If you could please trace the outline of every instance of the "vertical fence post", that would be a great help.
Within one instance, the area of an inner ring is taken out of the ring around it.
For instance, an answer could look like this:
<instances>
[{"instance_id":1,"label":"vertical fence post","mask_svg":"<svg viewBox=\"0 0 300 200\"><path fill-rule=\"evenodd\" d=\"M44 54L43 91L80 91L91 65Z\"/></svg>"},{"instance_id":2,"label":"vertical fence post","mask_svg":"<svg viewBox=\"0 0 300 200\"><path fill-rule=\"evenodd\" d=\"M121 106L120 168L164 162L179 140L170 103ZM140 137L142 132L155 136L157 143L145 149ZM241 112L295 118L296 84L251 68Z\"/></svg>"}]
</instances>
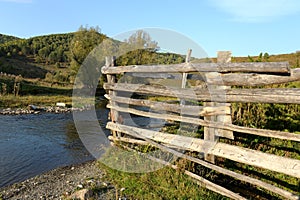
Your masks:
<instances>
[{"instance_id":1,"label":"vertical fence post","mask_svg":"<svg viewBox=\"0 0 300 200\"><path fill-rule=\"evenodd\" d=\"M119 113L115 110L114 109L110 109L110 120L115 123L116 122L117 122L119 117ZM105 66L108 67L114 67L114 64L115 58L111 56L107 56ZM113 75L108 74L107 76L107 80L108 84L112 84L116 83L116 76L115 74ZM108 93L110 95L111 99L110 98L109 103L113 106L117 105L116 104L113 100L113 97L117 95L115 91L111 90L109 90ZM112 131L113 136L114 138L119 134L116 131Z\"/></svg>"},{"instance_id":2,"label":"vertical fence post","mask_svg":"<svg viewBox=\"0 0 300 200\"><path fill-rule=\"evenodd\" d=\"M208 127L204 127L204 139L205 141L214 142L218 139L217 138L215 135L215 129L213 128ZM209 162L213 163L215 162L215 158L214 155L208 154L207 155L205 151L204 159ZM216 117L214 116L206 116L205 115L204 120L209 121L216 121ZM206 102L205 101L204 106L213 106L216 104L213 102Z\"/></svg>"},{"instance_id":3,"label":"vertical fence post","mask_svg":"<svg viewBox=\"0 0 300 200\"><path fill-rule=\"evenodd\" d=\"M231 51L218 51L217 54L217 62L220 63L230 63L231 61ZM234 139L233 132L233 131L224 130L216 129L217 133L216 134L221 137L224 137L230 139ZM218 115L217 117L217 121L221 123L231 124L232 122L232 120L231 113L230 114L226 115ZM231 111L231 104L229 103L217 103L216 105L229 107L230 113ZM218 86L218 89L222 89L224 90L229 89L232 87L230 86Z\"/></svg>"},{"instance_id":4,"label":"vertical fence post","mask_svg":"<svg viewBox=\"0 0 300 200\"><path fill-rule=\"evenodd\" d=\"M182 89L186 88L187 81L188 77L188 73L184 72L183 74L182 72L182 76L181 87ZM192 125L190 123L189 126L186 126L189 124L185 123L181 123L180 129L178 130L183 131L182 133L186 132L190 132L191 129L190 129ZM191 57L192 49L188 49L187 54L185 59L185 63L188 64L190 61ZM182 106L184 106L186 103L185 99L180 99L180 106ZM184 108L182 107L181 110L181 112L184 112ZM194 130L196 126L197 125L193 125L193 129L191 130ZM185 127L189 127L190 128L187 128ZM181 116L183 116L182 113Z\"/></svg>"},{"instance_id":5,"label":"vertical fence post","mask_svg":"<svg viewBox=\"0 0 300 200\"><path fill-rule=\"evenodd\" d=\"M181 88L186 88L187 79L188 73L183 73L182 76L182 81ZM192 50L190 49L189 48L186 56L185 63L189 63L190 61ZM180 102L180 105L184 105L185 104L185 100L183 98Z\"/></svg>"},{"instance_id":6,"label":"vertical fence post","mask_svg":"<svg viewBox=\"0 0 300 200\"><path fill-rule=\"evenodd\" d=\"M212 144L218 141L218 137L225 137L230 139L234 139L232 131L222 130L208 127L204 127L204 140L208 141ZM204 117L204 120L209 121L211 121L223 123L232 123L231 115L219 115L217 116L210 116ZM220 63L227 63L231 62L231 52L229 51L221 51L217 52L217 62ZM230 108L231 105L228 103L207 102L206 102L205 101L204 106L226 106ZM207 79L212 78L216 78L221 79L221 75L219 73L213 72L211 73L207 73L206 76ZM230 88L230 86L223 86L209 85L211 91L212 90L217 89L221 89L225 90ZM205 160L210 162L213 163L215 162L215 158L214 155L208 154L204 156ZM224 90L224 94L225 96L225 92ZM223 97L226 98L226 96Z\"/></svg>"}]
</instances>

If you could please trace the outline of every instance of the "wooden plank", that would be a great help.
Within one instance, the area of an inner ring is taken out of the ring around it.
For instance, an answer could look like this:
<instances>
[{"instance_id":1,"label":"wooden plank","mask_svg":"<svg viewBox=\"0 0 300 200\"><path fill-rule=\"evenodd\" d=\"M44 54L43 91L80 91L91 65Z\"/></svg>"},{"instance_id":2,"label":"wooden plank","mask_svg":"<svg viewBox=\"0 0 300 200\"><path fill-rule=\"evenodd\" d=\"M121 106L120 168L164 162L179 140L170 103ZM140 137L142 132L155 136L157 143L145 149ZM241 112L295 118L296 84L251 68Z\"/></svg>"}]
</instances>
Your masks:
<instances>
[{"instance_id":1,"label":"wooden plank","mask_svg":"<svg viewBox=\"0 0 300 200\"><path fill-rule=\"evenodd\" d=\"M118 83L116 84L104 84L104 88L107 89L119 91L133 92L141 94L156 95L180 98L190 99L202 101L212 101L212 97L215 102L243 102L266 103L285 103L300 104L300 88L278 88L256 89L239 89L221 90L217 90L209 91L208 89L198 88L187 88L183 89L179 88L168 88L161 85L150 85L136 84ZM226 98L224 98L224 91L226 95Z\"/></svg>"},{"instance_id":2,"label":"wooden plank","mask_svg":"<svg viewBox=\"0 0 300 200\"><path fill-rule=\"evenodd\" d=\"M190 172L188 170L184 170L184 173L192 178L199 186L203 187L220 194L228 197L232 199L238 199L236 200L244 199L246 199L245 198L229 190L210 181L200 176ZM151 156L145 153L142 153L123 145L120 145L127 150L132 151L138 154L148 158L158 163L160 163L164 165L169 166L176 170L179 168L177 166L165 161L160 159L156 157Z\"/></svg>"},{"instance_id":3,"label":"wooden plank","mask_svg":"<svg viewBox=\"0 0 300 200\"><path fill-rule=\"evenodd\" d=\"M114 96L106 95L106 98L110 99L113 101L129 105L133 105L147 107L151 108L153 110L163 111L167 111L177 113L184 115L195 116L208 116L224 114L230 114L230 110L231 109L226 106L221 106L207 107L201 106L185 105L173 104L142 99L135 99L124 97L118 96Z\"/></svg>"},{"instance_id":4,"label":"wooden plank","mask_svg":"<svg viewBox=\"0 0 300 200\"><path fill-rule=\"evenodd\" d=\"M186 86L187 81L187 77L188 73L184 72L182 75L182 84L181 88L185 88ZM189 49L187 54L186 57L185 62L187 65L190 61L192 51L193 50Z\"/></svg>"},{"instance_id":5,"label":"wooden plank","mask_svg":"<svg viewBox=\"0 0 300 200\"><path fill-rule=\"evenodd\" d=\"M211 127L205 126L204 129L204 141L215 142L219 141L218 140L218 138L217 134L216 129ZM209 154L206 152L205 151L204 158L205 160L212 163L215 163L215 159L214 155L210 154ZM205 116L204 119L206 121L212 122L211 121L215 122L216 120L216 116ZM204 105L205 106L211 107L216 106L216 103L212 102L205 102Z\"/></svg>"},{"instance_id":6,"label":"wooden plank","mask_svg":"<svg viewBox=\"0 0 300 200\"><path fill-rule=\"evenodd\" d=\"M232 124L226 124L208 121L200 119L188 117L185 117L172 114L162 114L142 111L131 108L124 108L116 106L107 105L108 108L112 108L116 110L121 112L125 112L133 114L147 117L167 120L171 120L189 123L196 124L203 126L206 126L214 128L227 130L256 135L267 137L282 139L295 141L300 142L300 134L297 134L279 131L270 130L253 128L246 127L234 125Z\"/></svg>"},{"instance_id":7,"label":"wooden plank","mask_svg":"<svg viewBox=\"0 0 300 200\"><path fill-rule=\"evenodd\" d=\"M113 123L109 122L106 127L109 129L123 132L129 135L143 139L145 138L173 145L190 151L203 152L203 149L209 148L209 153L217 156L250 165L266 169L273 171L300 178L300 160L293 159L279 156L245 148L231 145L223 143L217 143L212 146L207 142L201 139L193 138L188 137L179 135L169 134L132 127Z\"/></svg>"},{"instance_id":8,"label":"wooden plank","mask_svg":"<svg viewBox=\"0 0 300 200\"><path fill-rule=\"evenodd\" d=\"M296 81L300 81L300 68L296 68L298 69L291 69L291 75L289 76L270 75L260 74L253 74L246 73L248 74L238 73L234 73L222 74L221 77L221 82L220 79L213 79L213 77L209 79L206 79L206 83L209 84L219 85L232 86L260 86L276 84L280 84L292 82Z\"/></svg>"},{"instance_id":9,"label":"wooden plank","mask_svg":"<svg viewBox=\"0 0 300 200\"><path fill-rule=\"evenodd\" d=\"M231 63L231 51L219 51L217 54L217 62L220 63ZM231 113L227 114L216 115L216 121L227 124L232 124ZM216 129L216 133L214 134L230 139L234 140L234 136L232 131ZM225 90L231 89L231 87L229 86L217 86L213 85L218 89ZM216 106L228 106L228 108L231 112L231 104L217 103L216 102Z\"/></svg>"},{"instance_id":10,"label":"wooden plank","mask_svg":"<svg viewBox=\"0 0 300 200\"><path fill-rule=\"evenodd\" d=\"M186 88L187 80L188 73L184 73L186 72L182 73L182 77L181 88ZM187 65L190 61L192 51L193 50L189 49L187 54L186 57L185 62ZM185 100L183 99L180 100L180 105L185 105Z\"/></svg>"},{"instance_id":11,"label":"wooden plank","mask_svg":"<svg viewBox=\"0 0 300 200\"><path fill-rule=\"evenodd\" d=\"M111 109L110 112L110 120L114 122L118 122L119 115L117 111L113 109ZM110 57L106 57L106 61L105 66L109 68L115 67L114 66L114 57L112 57L108 56ZM107 78L108 84L114 84L116 81L116 75L107 75ZM117 95L117 92L109 89L108 94L111 96ZM114 131L111 131L115 139L117 135L118 135L118 133ZM114 102L110 101L111 104L115 106L118 105Z\"/></svg>"},{"instance_id":12,"label":"wooden plank","mask_svg":"<svg viewBox=\"0 0 300 200\"><path fill-rule=\"evenodd\" d=\"M112 136L108 136L108 139L115 143L118 142L131 143L129 144L145 145L145 146L148 145L154 147L155 147L155 146L148 142L144 140L140 139L133 139L125 137L121 137L115 138ZM178 147L170 144L165 144L165 146L169 148L178 149Z\"/></svg>"},{"instance_id":13,"label":"wooden plank","mask_svg":"<svg viewBox=\"0 0 300 200\"><path fill-rule=\"evenodd\" d=\"M201 72L223 72L221 73L230 72L247 72L270 73L278 73L289 74L290 70L288 62L247 62L243 63L229 63L225 64L217 63L188 63L165 65L138 65L124 66L120 66L116 68L102 67L101 71L104 74L121 74L127 72L139 72L156 73L160 72L171 73L178 73Z\"/></svg>"},{"instance_id":14,"label":"wooden plank","mask_svg":"<svg viewBox=\"0 0 300 200\"><path fill-rule=\"evenodd\" d=\"M171 79L180 80L182 79L182 75L179 73L133 73L127 72L126 74L126 78L128 76L144 78L159 79L163 80L166 79Z\"/></svg>"},{"instance_id":15,"label":"wooden plank","mask_svg":"<svg viewBox=\"0 0 300 200\"><path fill-rule=\"evenodd\" d=\"M177 151L169 148L164 145L159 144L151 140L147 139L146 138L146 142L150 145L154 146L160 149L165 152L171 153L178 157L186 159L199 164L203 166L211 169L223 174L230 176L234 178L257 186L273 192L274 193L278 194L285 198L295 200L299 200L300 196L292 193L288 191L284 190L273 185L269 184L257 179L241 174L234 172L229 170L210 163L204 161L197 158L192 157ZM164 164L169 165L170 165L170 163L158 159L147 154L142 155L146 156L153 160L161 163L161 161L166 163ZM132 151L135 151L125 146L122 146L125 148ZM136 151L136 152L140 154L142 154L142 153Z\"/></svg>"},{"instance_id":16,"label":"wooden plank","mask_svg":"<svg viewBox=\"0 0 300 200\"><path fill-rule=\"evenodd\" d=\"M121 137L116 138L112 136L108 136L108 139L113 141L116 142L121 141L119 142L131 143L141 145L149 145L149 143L145 141L138 139L133 139L129 138Z\"/></svg>"},{"instance_id":17,"label":"wooden plank","mask_svg":"<svg viewBox=\"0 0 300 200\"><path fill-rule=\"evenodd\" d=\"M245 200L247 199L243 197L238 194L231 191L225 188L207 180L200 176L193 173L189 171L185 170L184 173L200 182L197 184L199 185L217 193L221 194L228 197L232 199L239 200Z\"/></svg>"},{"instance_id":18,"label":"wooden plank","mask_svg":"<svg viewBox=\"0 0 300 200\"><path fill-rule=\"evenodd\" d=\"M219 137L223 137L231 139L234 139L233 133L232 131L217 129L210 127L204 127L204 140L213 142L217 142ZM215 116L212 116L204 117L204 120L209 121L214 121L227 124L232 123L231 119L231 115L219 115ZM230 63L231 61L231 52L229 51L219 51L217 54L217 62L225 64L226 63ZM221 78L220 73L216 72L205 73L206 80L213 79L211 78L222 81ZM210 92L214 91L215 90L223 90L230 89L230 86L219 86L211 84L207 84L207 86ZM209 162L214 163L215 159L213 155L209 154L205 154L204 159ZM211 102L207 102L203 104L205 105L203 106L219 106L223 103ZM228 106L230 111L230 103ZM225 92L224 94L224 99L225 97ZM213 98L212 101L214 100Z\"/></svg>"},{"instance_id":19,"label":"wooden plank","mask_svg":"<svg viewBox=\"0 0 300 200\"><path fill-rule=\"evenodd\" d=\"M209 79L205 79L204 76L196 74L191 75L190 80L198 80L202 81L207 84L217 85L232 86L260 86L276 84L280 84L292 82L296 81L300 81L300 67L295 69L291 69L291 74L287 76L288 75L272 75L252 73L225 73L220 75L221 78L213 79L213 76ZM182 77L178 74L169 74L149 73L133 73L125 76L132 76L137 77L150 78L154 79L158 82L162 81L165 79L170 79L181 80Z\"/></svg>"}]
</instances>

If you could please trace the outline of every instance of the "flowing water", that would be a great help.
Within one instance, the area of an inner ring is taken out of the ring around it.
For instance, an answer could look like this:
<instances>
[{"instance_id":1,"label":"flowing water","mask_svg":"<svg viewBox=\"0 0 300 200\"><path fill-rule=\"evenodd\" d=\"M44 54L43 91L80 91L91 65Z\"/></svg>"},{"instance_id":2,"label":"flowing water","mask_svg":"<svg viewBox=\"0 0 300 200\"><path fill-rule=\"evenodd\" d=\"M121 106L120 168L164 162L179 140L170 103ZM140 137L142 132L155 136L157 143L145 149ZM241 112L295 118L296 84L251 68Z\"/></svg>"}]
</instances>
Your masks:
<instances>
[{"instance_id":1,"label":"flowing water","mask_svg":"<svg viewBox=\"0 0 300 200\"><path fill-rule=\"evenodd\" d=\"M0 187L15 183L58 167L63 166L80 163L93 159L80 140L73 122L72 114L70 113L60 114L45 113L37 115L1 116L0 117ZM107 119L107 109L97 109L97 114L100 124L105 124Z\"/></svg>"},{"instance_id":2,"label":"flowing water","mask_svg":"<svg viewBox=\"0 0 300 200\"><path fill-rule=\"evenodd\" d=\"M26 179L58 167L81 163L95 158L88 152L80 139L74 124L72 113L59 114L49 113L43 113L36 115L31 114L27 115L12 116L6 115L0 115L0 188ZM128 115L126 116L123 112L124 120L127 123L145 127L149 125L156 125L164 122L161 120L155 120L143 117ZM97 120L107 136L110 132L104 129L108 116L108 109L105 108L105 101L96 111Z\"/></svg>"}]
</instances>

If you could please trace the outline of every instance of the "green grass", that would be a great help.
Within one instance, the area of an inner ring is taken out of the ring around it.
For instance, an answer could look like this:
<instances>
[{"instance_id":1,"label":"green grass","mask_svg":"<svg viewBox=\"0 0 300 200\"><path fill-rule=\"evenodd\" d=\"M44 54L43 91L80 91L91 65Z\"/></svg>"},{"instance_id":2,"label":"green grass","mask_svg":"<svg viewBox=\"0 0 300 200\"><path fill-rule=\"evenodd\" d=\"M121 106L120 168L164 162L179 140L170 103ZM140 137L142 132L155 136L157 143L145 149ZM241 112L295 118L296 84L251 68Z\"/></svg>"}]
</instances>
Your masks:
<instances>
[{"instance_id":1,"label":"green grass","mask_svg":"<svg viewBox=\"0 0 300 200\"><path fill-rule=\"evenodd\" d=\"M39 79L30 79L18 78L18 81L20 81L20 90L18 96L14 96L13 93L15 78L2 76L0 78L0 95L1 95L0 102L0 108L22 108L26 107L31 104L35 105L46 106L54 106L58 102L63 102L67 104L72 104L72 85L64 86L56 85L51 87L50 83L45 82ZM1 94L3 91L3 84L6 84L6 94Z\"/></svg>"},{"instance_id":2,"label":"green grass","mask_svg":"<svg viewBox=\"0 0 300 200\"><path fill-rule=\"evenodd\" d=\"M163 168L154 172L137 174L138 173L127 173L116 170L109 168L102 164L101 163L101 168L105 170L106 174L106 178L112 182L116 187L119 197L125 197L128 199L181 199L196 199L194 200L209 199L213 200L220 199L228 199L220 195L213 192L203 188L196 184L191 178L187 176L180 170L175 170L169 167ZM121 188L125 188L125 190L121 192Z\"/></svg>"},{"instance_id":3,"label":"green grass","mask_svg":"<svg viewBox=\"0 0 300 200\"><path fill-rule=\"evenodd\" d=\"M29 59L21 57L18 59L10 58L0 57L0 61L1 71L9 74L22 75L23 77L30 78L44 78L47 72L48 71L44 69L39 65L35 63L34 63Z\"/></svg>"},{"instance_id":4,"label":"green grass","mask_svg":"<svg viewBox=\"0 0 300 200\"><path fill-rule=\"evenodd\" d=\"M72 97L68 96L56 95L51 96L45 95L34 95L20 96L16 97L13 95L5 95L0 97L0 107L5 108L24 108L31 104L33 105L42 106L54 106L58 102L63 102L67 104L72 104Z\"/></svg>"}]
</instances>

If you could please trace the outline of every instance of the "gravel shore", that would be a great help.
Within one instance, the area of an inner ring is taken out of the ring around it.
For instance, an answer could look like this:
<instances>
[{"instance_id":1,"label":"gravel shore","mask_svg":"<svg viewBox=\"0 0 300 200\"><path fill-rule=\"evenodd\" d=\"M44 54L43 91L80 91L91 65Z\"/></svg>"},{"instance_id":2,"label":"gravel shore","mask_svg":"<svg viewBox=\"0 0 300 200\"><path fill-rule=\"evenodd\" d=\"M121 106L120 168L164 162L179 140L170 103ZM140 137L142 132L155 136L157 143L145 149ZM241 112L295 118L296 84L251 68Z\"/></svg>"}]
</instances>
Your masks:
<instances>
[{"instance_id":1,"label":"gravel shore","mask_svg":"<svg viewBox=\"0 0 300 200\"><path fill-rule=\"evenodd\" d=\"M34 199L73 199L72 195L77 192L81 190L87 189L92 199L114 199L115 189L114 191L114 186L104 180L103 181L104 172L101 171L96 161L91 161L85 163L76 165L58 168L48 172L29 179L22 182L11 185L0 189L0 199L17 199L21 200Z\"/></svg>"}]
</instances>

